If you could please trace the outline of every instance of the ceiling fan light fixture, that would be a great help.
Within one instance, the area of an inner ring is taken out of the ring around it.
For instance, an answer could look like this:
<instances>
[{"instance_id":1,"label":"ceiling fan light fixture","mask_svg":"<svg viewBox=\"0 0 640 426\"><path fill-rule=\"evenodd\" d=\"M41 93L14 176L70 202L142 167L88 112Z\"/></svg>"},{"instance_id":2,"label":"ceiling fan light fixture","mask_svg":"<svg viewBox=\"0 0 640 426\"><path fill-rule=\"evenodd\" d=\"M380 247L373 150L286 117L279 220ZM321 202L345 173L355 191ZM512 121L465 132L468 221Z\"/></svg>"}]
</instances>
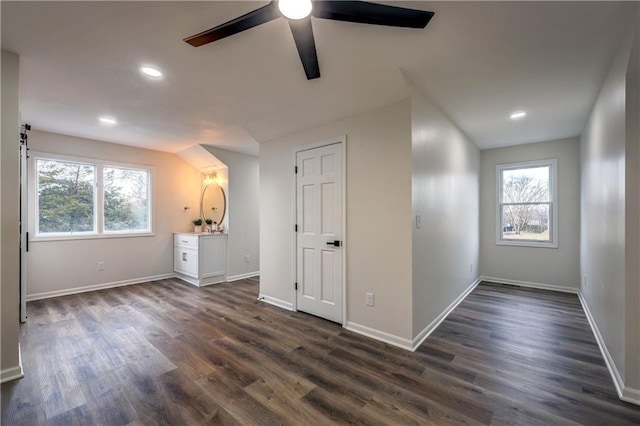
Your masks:
<instances>
[{"instance_id":1,"label":"ceiling fan light fixture","mask_svg":"<svg viewBox=\"0 0 640 426\"><path fill-rule=\"evenodd\" d=\"M298 20L303 19L310 15L312 9L312 5L311 0L278 0L278 7L280 11L285 17L289 19Z\"/></svg>"}]
</instances>

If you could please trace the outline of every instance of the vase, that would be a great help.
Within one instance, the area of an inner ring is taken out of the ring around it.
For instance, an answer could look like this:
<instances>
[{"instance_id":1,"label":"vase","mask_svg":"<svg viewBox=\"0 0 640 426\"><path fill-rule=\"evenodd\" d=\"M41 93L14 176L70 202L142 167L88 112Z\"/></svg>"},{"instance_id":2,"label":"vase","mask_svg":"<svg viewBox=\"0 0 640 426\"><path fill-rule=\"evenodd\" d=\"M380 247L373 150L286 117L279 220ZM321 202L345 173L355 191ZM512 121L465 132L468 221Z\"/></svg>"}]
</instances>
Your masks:
<instances>
[{"instance_id":1,"label":"vase","mask_svg":"<svg viewBox=\"0 0 640 426\"><path fill-rule=\"evenodd\" d=\"M194 233L201 233L202 231L202 226L200 225L194 225Z\"/></svg>"}]
</instances>

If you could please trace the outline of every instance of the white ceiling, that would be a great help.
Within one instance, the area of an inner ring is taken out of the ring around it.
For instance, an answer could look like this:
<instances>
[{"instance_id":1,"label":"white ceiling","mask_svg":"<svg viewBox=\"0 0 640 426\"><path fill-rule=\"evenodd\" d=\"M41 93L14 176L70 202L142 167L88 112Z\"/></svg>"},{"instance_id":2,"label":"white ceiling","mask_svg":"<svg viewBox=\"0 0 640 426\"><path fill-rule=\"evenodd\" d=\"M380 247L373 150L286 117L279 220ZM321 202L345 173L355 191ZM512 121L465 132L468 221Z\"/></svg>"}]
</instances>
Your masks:
<instances>
[{"instance_id":1,"label":"white ceiling","mask_svg":"<svg viewBox=\"0 0 640 426\"><path fill-rule=\"evenodd\" d=\"M634 2L384 2L436 12L426 30L403 29L312 19L322 78L306 80L286 19L282 18L197 49L181 40L262 6L265 2L1 2L2 48L20 54L21 117L36 129L173 152L177 152L200 142L256 155L262 142L407 98L401 69L435 101L481 149L579 135L607 69L622 38ZM137 70L142 63L159 66L167 74L162 81L147 80ZM112 128L98 124L97 116L114 115L120 123ZM521 109L529 113L525 119L514 123L507 118L510 112Z\"/></svg>"}]
</instances>

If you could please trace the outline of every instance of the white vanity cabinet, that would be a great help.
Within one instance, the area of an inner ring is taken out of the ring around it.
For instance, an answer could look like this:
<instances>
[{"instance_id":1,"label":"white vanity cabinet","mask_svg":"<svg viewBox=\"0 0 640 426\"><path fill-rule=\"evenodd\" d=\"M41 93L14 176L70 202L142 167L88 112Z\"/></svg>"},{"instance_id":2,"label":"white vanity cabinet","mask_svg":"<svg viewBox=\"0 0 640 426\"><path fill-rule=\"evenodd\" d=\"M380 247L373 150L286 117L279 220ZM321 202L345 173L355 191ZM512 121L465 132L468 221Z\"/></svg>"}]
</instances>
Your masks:
<instances>
[{"instance_id":1,"label":"white vanity cabinet","mask_svg":"<svg viewBox=\"0 0 640 426\"><path fill-rule=\"evenodd\" d=\"M174 270L179 278L189 283L200 287L226 281L226 256L227 234L192 233L174 233Z\"/></svg>"}]
</instances>

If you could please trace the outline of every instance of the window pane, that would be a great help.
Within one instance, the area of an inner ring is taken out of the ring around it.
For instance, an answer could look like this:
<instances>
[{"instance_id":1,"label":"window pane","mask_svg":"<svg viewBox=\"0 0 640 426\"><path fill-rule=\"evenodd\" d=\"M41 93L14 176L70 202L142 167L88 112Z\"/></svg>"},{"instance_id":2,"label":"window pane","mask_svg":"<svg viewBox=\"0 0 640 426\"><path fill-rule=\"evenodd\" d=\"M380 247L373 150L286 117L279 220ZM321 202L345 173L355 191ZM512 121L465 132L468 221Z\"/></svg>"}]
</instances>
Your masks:
<instances>
[{"instance_id":1,"label":"window pane","mask_svg":"<svg viewBox=\"0 0 640 426\"><path fill-rule=\"evenodd\" d=\"M502 223L501 238L504 240L521 240L550 241L549 232L549 223L550 203L543 204L523 205L506 205L502 206Z\"/></svg>"},{"instance_id":2,"label":"window pane","mask_svg":"<svg viewBox=\"0 0 640 426\"><path fill-rule=\"evenodd\" d=\"M78 163L38 159L36 163L37 178L38 212L38 230L39 234L50 233L95 232L95 222L94 217L95 169L93 165Z\"/></svg>"},{"instance_id":3,"label":"window pane","mask_svg":"<svg viewBox=\"0 0 640 426\"><path fill-rule=\"evenodd\" d=\"M121 232L150 231L149 186L149 171L109 167L103 167L104 193L104 232L120 231Z\"/></svg>"},{"instance_id":4,"label":"window pane","mask_svg":"<svg viewBox=\"0 0 640 426\"><path fill-rule=\"evenodd\" d=\"M544 167L536 167L505 170L502 171L502 203L508 203L545 202L550 202L550 187L549 183L550 167L545 165Z\"/></svg>"}]
</instances>

